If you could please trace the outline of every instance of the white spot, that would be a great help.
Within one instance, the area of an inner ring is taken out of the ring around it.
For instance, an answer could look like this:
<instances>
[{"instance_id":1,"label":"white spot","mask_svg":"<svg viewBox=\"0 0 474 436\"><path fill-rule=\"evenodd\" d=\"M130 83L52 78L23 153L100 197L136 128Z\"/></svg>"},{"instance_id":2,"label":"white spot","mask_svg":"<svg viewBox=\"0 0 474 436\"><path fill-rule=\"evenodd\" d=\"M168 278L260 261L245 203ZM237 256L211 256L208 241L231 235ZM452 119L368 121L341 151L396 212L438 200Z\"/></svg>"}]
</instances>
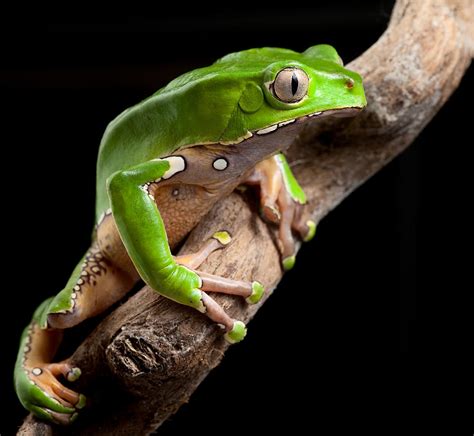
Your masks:
<instances>
[{"instance_id":1,"label":"white spot","mask_svg":"<svg viewBox=\"0 0 474 436\"><path fill-rule=\"evenodd\" d=\"M76 285L75 285L73 289L73 290L77 292L78 291L80 291L80 286Z\"/></svg>"},{"instance_id":2,"label":"white spot","mask_svg":"<svg viewBox=\"0 0 474 436\"><path fill-rule=\"evenodd\" d=\"M84 284L84 280L80 278L79 280L78 278L77 284L80 285Z\"/></svg>"},{"instance_id":3,"label":"white spot","mask_svg":"<svg viewBox=\"0 0 474 436\"><path fill-rule=\"evenodd\" d=\"M178 196L179 194L179 189L175 189L172 191L172 195L174 196Z\"/></svg>"},{"instance_id":4,"label":"white spot","mask_svg":"<svg viewBox=\"0 0 474 436\"><path fill-rule=\"evenodd\" d=\"M229 145L238 144L247 139L252 137L253 135L250 131L246 131L248 132L242 137L238 138L234 140L224 141L219 141L219 144L225 145Z\"/></svg>"},{"instance_id":5,"label":"white spot","mask_svg":"<svg viewBox=\"0 0 474 436\"><path fill-rule=\"evenodd\" d=\"M91 268L92 272L96 273L100 272L100 268L96 266L94 266Z\"/></svg>"},{"instance_id":6,"label":"white spot","mask_svg":"<svg viewBox=\"0 0 474 436\"><path fill-rule=\"evenodd\" d=\"M159 178L155 180L154 183L159 183L161 180L161 178Z\"/></svg>"},{"instance_id":7,"label":"white spot","mask_svg":"<svg viewBox=\"0 0 474 436\"><path fill-rule=\"evenodd\" d=\"M81 276L87 276L88 274L88 272L86 271L82 271L81 274Z\"/></svg>"},{"instance_id":8,"label":"white spot","mask_svg":"<svg viewBox=\"0 0 474 436\"><path fill-rule=\"evenodd\" d=\"M35 367L37 368L33 368L31 372L32 372L33 375L38 376L42 374L42 370L43 369Z\"/></svg>"},{"instance_id":9,"label":"white spot","mask_svg":"<svg viewBox=\"0 0 474 436\"><path fill-rule=\"evenodd\" d=\"M213 168L219 171L223 171L224 170L228 167L228 163L226 159L224 158L217 158L213 163Z\"/></svg>"},{"instance_id":10,"label":"white spot","mask_svg":"<svg viewBox=\"0 0 474 436\"><path fill-rule=\"evenodd\" d=\"M290 119L292 120L289 120L282 122L278 124L278 127L281 127L295 122L295 119Z\"/></svg>"},{"instance_id":11,"label":"white spot","mask_svg":"<svg viewBox=\"0 0 474 436\"><path fill-rule=\"evenodd\" d=\"M258 135L262 135L270 133L274 131L278 128L278 125L276 124L271 126L270 126L266 128L259 130L256 132Z\"/></svg>"},{"instance_id":12,"label":"white spot","mask_svg":"<svg viewBox=\"0 0 474 436\"><path fill-rule=\"evenodd\" d=\"M29 346L25 346L24 349L24 353L28 353L30 351L30 347Z\"/></svg>"},{"instance_id":13,"label":"white spot","mask_svg":"<svg viewBox=\"0 0 474 436\"><path fill-rule=\"evenodd\" d=\"M166 180L167 179L168 179L177 173L182 171L186 168L186 163L183 157L179 156L171 156L163 160L167 160L170 164L170 168L163 174L162 178Z\"/></svg>"},{"instance_id":14,"label":"white spot","mask_svg":"<svg viewBox=\"0 0 474 436\"><path fill-rule=\"evenodd\" d=\"M77 298L77 294L76 293L72 293L71 296L72 299L76 299Z\"/></svg>"},{"instance_id":15,"label":"white spot","mask_svg":"<svg viewBox=\"0 0 474 436\"><path fill-rule=\"evenodd\" d=\"M308 117L311 117L316 116L321 114L323 112L314 112L316 113L309 114Z\"/></svg>"}]
</instances>

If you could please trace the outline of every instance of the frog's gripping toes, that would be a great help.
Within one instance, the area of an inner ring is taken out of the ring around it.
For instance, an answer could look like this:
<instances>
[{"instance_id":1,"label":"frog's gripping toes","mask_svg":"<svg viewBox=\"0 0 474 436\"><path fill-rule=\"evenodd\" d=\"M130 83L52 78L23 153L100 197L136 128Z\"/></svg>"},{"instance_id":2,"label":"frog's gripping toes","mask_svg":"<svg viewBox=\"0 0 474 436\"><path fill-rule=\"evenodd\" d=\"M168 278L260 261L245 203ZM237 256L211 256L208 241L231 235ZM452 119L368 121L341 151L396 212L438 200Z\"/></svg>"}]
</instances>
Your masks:
<instances>
[{"instance_id":1,"label":"frog's gripping toes","mask_svg":"<svg viewBox=\"0 0 474 436\"><path fill-rule=\"evenodd\" d=\"M366 105L361 76L344 68L335 48L327 45L316 45L301 53L279 48L252 49L228 55L209 66L183 75L133 107L126 110L108 125L101 142L97 164L96 223L92 245L75 269L64 289L39 307L23 335L15 369L15 387L21 403L38 417L60 424L69 424L77 418L85 403L85 396L64 385L74 383L81 371L68 361L52 363L62 337L62 331L102 312L120 299L141 279L161 295L202 312L224 329L224 339L233 344L245 338L246 330L244 323L231 317L209 294L223 293L240 297L250 304L257 304L264 295L264 287L257 281L238 281L197 270L210 254L229 244L231 237L226 231L216 232L196 253L175 257L171 252L207 214L215 203L229 194L241 184L257 185L260 190L261 211L266 220L279 226L278 236L284 270L292 268L295 261L295 237L307 242L315 235L316 224L304 216L305 196L283 154L305 125L329 114L354 115Z\"/></svg>"},{"instance_id":2,"label":"frog's gripping toes","mask_svg":"<svg viewBox=\"0 0 474 436\"><path fill-rule=\"evenodd\" d=\"M86 404L86 397L66 387L59 380L63 379L74 383L81 375L80 369L72 366L69 362L49 363L53 357L60 340L61 332L41 329L38 323L38 317L49 303L47 300L36 312L33 321L24 331L21 339L20 350L15 367L14 381L17 393L23 406L37 416L43 419L59 424L70 424L78 417L78 413Z\"/></svg>"}]
</instances>

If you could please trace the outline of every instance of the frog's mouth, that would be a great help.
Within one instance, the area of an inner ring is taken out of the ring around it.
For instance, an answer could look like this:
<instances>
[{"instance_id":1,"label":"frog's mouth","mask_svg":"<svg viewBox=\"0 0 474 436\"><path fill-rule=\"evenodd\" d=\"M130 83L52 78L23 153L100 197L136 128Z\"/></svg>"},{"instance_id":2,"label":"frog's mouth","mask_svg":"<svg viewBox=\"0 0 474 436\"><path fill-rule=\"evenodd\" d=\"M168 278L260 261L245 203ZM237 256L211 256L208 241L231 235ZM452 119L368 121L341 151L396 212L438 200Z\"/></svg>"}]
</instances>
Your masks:
<instances>
[{"instance_id":1,"label":"frog's mouth","mask_svg":"<svg viewBox=\"0 0 474 436\"><path fill-rule=\"evenodd\" d=\"M271 125L265 128L254 131L252 134L261 135L265 135L274 132L278 129L282 127L287 126L291 124L300 124L305 122L311 119L325 117L329 116L338 117L352 117L358 114L364 107L346 107L338 109L333 109L322 111L316 112L303 116L293 119L288 120Z\"/></svg>"},{"instance_id":2,"label":"frog's mouth","mask_svg":"<svg viewBox=\"0 0 474 436\"><path fill-rule=\"evenodd\" d=\"M351 117L357 115L364 107L344 107L346 108L333 109L311 113L297 118L279 122L264 128L253 131L249 131L245 136L235 141L229 142L219 142L220 145L226 146L221 152L229 158L230 154L245 156L245 165L251 162L256 163L263 160L276 153L285 152L291 145L304 127L307 122L315 119L329 116L342 117ZM240 163L240 168L244 168L244 163ZM227 146L232 145L232 148Z\"/></svg>"}]
</instances>

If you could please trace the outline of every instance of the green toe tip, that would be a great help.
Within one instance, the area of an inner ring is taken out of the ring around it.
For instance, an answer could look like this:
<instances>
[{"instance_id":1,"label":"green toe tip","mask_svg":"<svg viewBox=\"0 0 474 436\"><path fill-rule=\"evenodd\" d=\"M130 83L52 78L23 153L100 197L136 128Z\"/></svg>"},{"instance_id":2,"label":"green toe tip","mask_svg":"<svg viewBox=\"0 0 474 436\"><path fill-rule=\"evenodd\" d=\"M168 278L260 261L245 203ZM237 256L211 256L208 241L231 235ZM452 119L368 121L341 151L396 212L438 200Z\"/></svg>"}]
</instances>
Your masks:
<instances>
[{"instance_id":1,"label":"green toe tip","mask_svg":"<svg viewBox=\"0 0 474 436\"><path fill-rule=\"evenodd\" d=\"M74 413L70 418L70 423L72 423L76 421L79 416L79 414L78 413Z\"/></svg>"},{"instance_id":2,"label":"green toe tip","mask_svg":"<svg viewBox=\"0 0 474 436\"><path fill-rule=\"evenodd\" d=\"M85 407L86 403L86 396L82 394L80 394L78 403L75 405L76 409L81 409Z\"/></svg>"},{"instance_id":3,"label":"green toe tip","mask_svg":"<svg viewBox=\"0 0 474 436\"><path fill-rule=\"evenodd\" d=\"M249 304L255 304L259 302L262 298L264 294L265 290L264 286L259 282L255 280L252 284L252 294L248 297L246 298L246 302Z\"/></svg>"},{"instance_id":4,"label":"green toe tip","mask_svg":"<svg viewBox=\"0 0 474 436\"><path fill-rule=\"evenodd\" d=\"M304 238L304 242L308 242L314 238L316 231L316 224L314 221L310 220L309 219L306 223L306 224L308 228L308 232L306 236Z\"/></svg>"},{"instance_id":5,"label":"green toe tip","mask_svg":"<svg viewBox=\"0 0 474 436\"><path fill-rule=\"evenodd\" d=\"M231 331L227 332L224 336L225 340L231 344L234 344L243 340L246 335L247 331L246 327L244 323L240 321L234 321L234 325Z\"/></svg>"},{"instance_id":6,"label":"green toe tip","mask_svg":"<svg viewBox=\"0 0 474 436\"><path fill-rule=\"evenodd\" d=\"M224 246L229 244L230 243L232 238L231 238L230 234L226 231L221 231L214 233L213 236L211 236Z\"/></svg>"},{"instance_id":7,"label":"green toe tip","mask_svg":"<svg viewBox=\"0 0 474 436\"><path fill-rule=\"evenodd\" d=\"M74 367L76 368L71 369L67 375L67 380L71 382L73 382L79 379L82 373L81 372L80 368Z\"/></svg>"},{"instance_id":8,"label":"green toe tip","mask_svg":"<svg viewBox=\"0 0 474 436\"><path fill-rule=\"evenodd\" d=\"M295 261L296 260L295 255L287 257L282 261L282 262L284 270L286 271L290 270L294 267Z\"/></svg>"}]
</instances>

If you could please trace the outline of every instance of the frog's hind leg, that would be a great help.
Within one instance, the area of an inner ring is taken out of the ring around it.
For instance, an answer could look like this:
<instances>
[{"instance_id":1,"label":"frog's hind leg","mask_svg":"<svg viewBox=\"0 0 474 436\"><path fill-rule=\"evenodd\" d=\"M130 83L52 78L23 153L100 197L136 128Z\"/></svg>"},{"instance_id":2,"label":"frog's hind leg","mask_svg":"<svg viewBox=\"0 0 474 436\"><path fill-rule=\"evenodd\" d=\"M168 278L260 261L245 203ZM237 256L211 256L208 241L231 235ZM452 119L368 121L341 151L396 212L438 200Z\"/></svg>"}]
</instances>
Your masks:
<instances>
[{"instance_id":1,"label":"frog's hind leg","mask_svg":"<svg viewBox=\"0 0 474 436\"><path fill-rule=\"evenodd\" d=\"M69 361L54 363L54 357L62 339L62 329L74 326L82 321L99 313L123 296L135 283L138 276L126 254L124 247L115 240L118 236L111 216L108 216L97 230L97 240L76 268L66 286L56 297L46 300L36 311L30 326L26 328L23 334L14 375L17 394L24 407L39 417L60 424L68 424L75 420L79 411L85 404L85 397L65 386L64 381L73 382L82 374L79 368L73 367Z\"/></svg>"},{"instance_id":2,"label":"frog's hind leg","mask_svg":"<svg viewBox=\"0 0 474 436\"><path fill-rule=\"evenodd\" d=\"M124 296L138 280L139 276L130 260L122 243L111 214L107 214L102 220L97 229L97 239L76 267L66 286L52 301L41 326L62 329L72 327L86 319L98 315Z\"/></svg>"},{"instance_id":3,"label":"frog's hind leg","mask_svg":"<svg viewBox=\"0 0 474 436\"><path fill-rule=\"evenodd\" d=\"M287 270L293 267L295 260L295 238L292 231L297 233L303 241L308 241L314 237L316 226L313 220L304 219L304 206L306 202L306 196L296 180L283 154L277 154L257 164L253 171L244 182L245 184L256 185L260 186L260 194L261 210L264 217L271 222L279 224L279 236L283 267Z\"/></svg>"}]
</instances>

